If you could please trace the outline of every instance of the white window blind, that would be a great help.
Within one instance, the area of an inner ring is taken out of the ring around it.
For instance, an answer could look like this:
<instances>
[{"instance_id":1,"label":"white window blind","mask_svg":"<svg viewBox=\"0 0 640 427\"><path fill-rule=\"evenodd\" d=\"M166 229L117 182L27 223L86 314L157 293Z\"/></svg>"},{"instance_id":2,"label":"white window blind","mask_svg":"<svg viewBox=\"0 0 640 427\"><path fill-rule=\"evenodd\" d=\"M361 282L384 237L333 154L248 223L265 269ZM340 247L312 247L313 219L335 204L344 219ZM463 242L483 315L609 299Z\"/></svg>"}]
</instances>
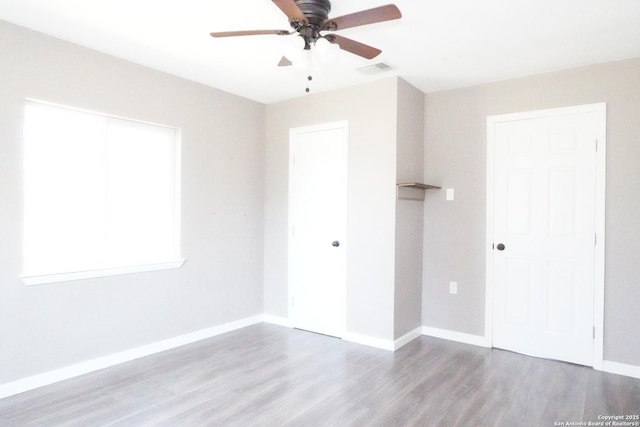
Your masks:
<instances>
[{"instance_id":1,"label":"white window blind","mask_svg":"<svg viewBox=\"0 0 640 427\"><path fill-rule=\"evenodd\" d=\"M177 129L134 121L32 101L27 101L25 109L24 142L24 216L23 277L54 276L51 280L44 278L38 282L65 280L93 275L68 276L64 274L95 271L121 273L134 266L172 264L180 259L179 137Z\"/></svg>"}]
</instances>

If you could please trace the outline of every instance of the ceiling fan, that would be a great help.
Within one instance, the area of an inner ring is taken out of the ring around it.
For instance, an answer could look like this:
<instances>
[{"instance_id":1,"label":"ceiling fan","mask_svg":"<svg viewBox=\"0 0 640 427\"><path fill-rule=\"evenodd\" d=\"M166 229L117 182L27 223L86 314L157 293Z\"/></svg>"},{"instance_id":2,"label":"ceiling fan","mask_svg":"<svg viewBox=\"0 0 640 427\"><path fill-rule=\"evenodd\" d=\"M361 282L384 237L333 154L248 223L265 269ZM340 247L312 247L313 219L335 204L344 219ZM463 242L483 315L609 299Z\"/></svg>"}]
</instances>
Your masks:
<instances>
[{"instance_id":1,"label":"ceiling fan","mask_svg":"<svg viewBox=\"0 0 640 427\"><path fill-rule=\"evenodd\" d=\"M285 30L258 30L215 32L209 33L213 37L226 37L260 35L274 35L283 36L296 34L304 40L304 50L310 50L319 40L324 39L330 43L336 45L341 49L368 59L374 58L380 54L382 50L336 34L322 34L323 30L331 32L359 26L398 19L403 16L396 5L390 4L334 18L328 18L331 7L330 0L272 0L282 11L288 17L290 25L293 31ZM283 66L292 65L287 58L283 57L278 65Z\"/></svg>"}]
</instances>

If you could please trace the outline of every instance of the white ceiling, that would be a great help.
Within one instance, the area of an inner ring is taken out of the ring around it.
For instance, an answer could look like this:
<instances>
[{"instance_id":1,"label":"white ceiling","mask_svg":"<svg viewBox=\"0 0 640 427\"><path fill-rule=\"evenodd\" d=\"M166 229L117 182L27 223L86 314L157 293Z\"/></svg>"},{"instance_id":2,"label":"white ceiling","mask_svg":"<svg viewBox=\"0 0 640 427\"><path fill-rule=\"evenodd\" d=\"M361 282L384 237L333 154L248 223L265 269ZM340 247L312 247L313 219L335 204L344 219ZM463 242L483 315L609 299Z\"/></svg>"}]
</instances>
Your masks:
<instances>
[{"instance_id":1,"label":"white ceiling","mask_svg":"<svg viewBox=\"0 0 640 427\"><path fill-rule=\"evenodd\" d=\"M317 66L312 70L311 93L349 86L397 74L423 91L430 92L579 66L640 56L640 0L395 0L403 15L401 20L344 30L340 34L382 49L384 53L370 61L342 51L331 63ZM0 0L0 18L62 39L217 88L263 103L270 103L305 95L307 71L291 67L276 67L287 45L287 37L261 36L215 39L208 36L211 31L255 29L289 29L286 16L269 0ZM333 0L330 18L382 5L392 0ZM355 69L380 62L390 64L394 70L367 76Z\"/></svg>"}]
</instances>

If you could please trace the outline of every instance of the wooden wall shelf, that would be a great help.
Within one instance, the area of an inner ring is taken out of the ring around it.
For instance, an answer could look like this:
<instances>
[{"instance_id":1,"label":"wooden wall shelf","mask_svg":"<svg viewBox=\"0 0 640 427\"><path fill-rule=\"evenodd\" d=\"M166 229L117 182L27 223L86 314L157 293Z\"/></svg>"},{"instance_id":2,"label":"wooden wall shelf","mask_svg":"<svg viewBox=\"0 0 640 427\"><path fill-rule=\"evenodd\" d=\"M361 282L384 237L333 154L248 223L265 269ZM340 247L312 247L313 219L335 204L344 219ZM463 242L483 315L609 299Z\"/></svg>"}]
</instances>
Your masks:
<instances>
[{"instance_id":1,"label":"wooden wall shelf","mask_svg":"<svg viewBox=\"0 0 640 427\"><path fill-rule=\"evenodd\" d=\"M410 200L425 201L425 191L429 189L441 189L441 187L437 186L420 183L414 182L410 183L398 183L396 190L396 196L398 200ZM402 188L418 190L421 197L412 197L400 194Z\"/></svg>"}]
</instances>

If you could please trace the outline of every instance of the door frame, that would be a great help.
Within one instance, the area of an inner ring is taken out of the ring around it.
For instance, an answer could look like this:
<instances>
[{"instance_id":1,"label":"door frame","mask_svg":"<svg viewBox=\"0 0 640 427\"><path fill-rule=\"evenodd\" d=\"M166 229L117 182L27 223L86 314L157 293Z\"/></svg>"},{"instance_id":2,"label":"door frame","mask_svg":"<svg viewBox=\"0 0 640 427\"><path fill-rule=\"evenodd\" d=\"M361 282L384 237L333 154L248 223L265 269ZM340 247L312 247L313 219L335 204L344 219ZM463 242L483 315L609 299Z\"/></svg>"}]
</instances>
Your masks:
<instances>
[{"instance_id":1,"label":"door frame","mask_svg":"<svg viewBox=\"0 0 640 427\"><path fill-rule=\"evenodd\" d=\"M603 370L604 332L604 298L605 276L605 204L606 162L606 103L595 103L591 104L489 116L487 118L487 156L486 169L487 189L486 200L487 204L486 243L486 284L485 307L485 339L488 347L493 347L493 258L494 254L493 245L494 202L495 140L495 126L500 123L586 113L598 113L597 133L595 172L596 177L595 200L595 221L594 300L593 314L594 324L593 369Z\"/></svg>"},{"instance_id":2,"label":"door frame","mask_svg":"<svg viewBox=\"0 0 640 427\"><path fill-rule=\"evenodd\" d=\"M288 246L287 255L287 292L288 324L295 329L296 325L295 311L293 301L295 293L295 284L291 281L292 273L292 250L294 246L293 241L293 228L291 188L292 175L293 173L292 167L294 160L294 151L292 147L292 140L295 135L337 129L342 129L344 138L343 142L345 175L346 179L345 186L345 227L348 227L349 162L349 124L348 120L343 120L307 126L296 127L289 129L289 140L288 147L289 151L288 168L287 234L288 236L287 242ZM342 292L342 299L339 303L342 307L342 327L338 337L342 338L346 333L347 305L347 280L348 276L347 272L348 268L347 262L348 258L348 229L345 229L344 241L341 240L341 246L346 245L345 250L345 261L346 267L344 281L345 286Z\"/></svg>"}]
</instances>

